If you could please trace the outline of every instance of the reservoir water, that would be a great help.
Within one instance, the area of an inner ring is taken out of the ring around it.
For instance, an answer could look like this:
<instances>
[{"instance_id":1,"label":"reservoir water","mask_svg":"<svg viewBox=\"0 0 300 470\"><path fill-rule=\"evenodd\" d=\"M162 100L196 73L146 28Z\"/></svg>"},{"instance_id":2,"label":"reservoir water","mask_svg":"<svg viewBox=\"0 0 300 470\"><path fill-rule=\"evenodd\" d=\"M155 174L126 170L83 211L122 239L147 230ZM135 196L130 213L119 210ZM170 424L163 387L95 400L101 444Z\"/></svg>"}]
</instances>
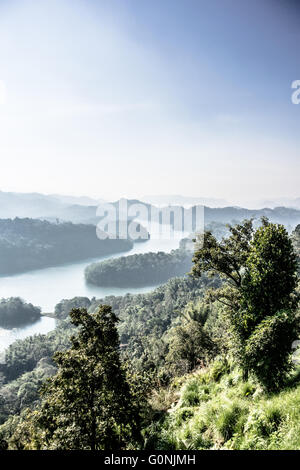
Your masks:
<instances>
[{"instance_id":1,"label":"reservoir water","mask_svg":"<svg viewBox=\"0 0 300 470\"><path fill-rule=\"evenodd\" d=\"M60 300L72 298L76 296L81 296L102 298L108 295L124 295L129 292L132 293L142 293L152 290L156 286L151 286L139 288L127 288L99 287L86 284L84 277L84 270L87 265L93 262L100 261L106 258L113 258L140 253L164 251L168 252L179 247L179 239L160 239L152 238L144 243L136 243L131 250L125 253L119 253L108 257L94 258L70 264L31 271L24 273L4 277L0 277L0 298L19 297L37 306L41 307L43 313L50 313L54 311L54 307ZM25 327L8 330L0 329L0 351L2 351L10 344L17 339L22 339L28 336L38 333L45 334L55 328L55 319L44 316L35 323Z\"/></svg>"}]
</instances>

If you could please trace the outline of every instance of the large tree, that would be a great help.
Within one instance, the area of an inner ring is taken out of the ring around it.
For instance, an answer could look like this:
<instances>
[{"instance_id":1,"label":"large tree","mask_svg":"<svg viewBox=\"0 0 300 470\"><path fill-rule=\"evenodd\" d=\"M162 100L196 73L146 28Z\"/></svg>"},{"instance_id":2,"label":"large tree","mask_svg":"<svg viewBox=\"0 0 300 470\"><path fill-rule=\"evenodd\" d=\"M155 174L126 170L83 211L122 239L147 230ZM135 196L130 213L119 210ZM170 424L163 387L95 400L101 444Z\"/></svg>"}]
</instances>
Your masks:
<instances>
[{"instance_id":1,"label":"large tree","mask_svg":"<svg viewBox=\"0 0 300 470\"><path fill-rule=\"evenodd\" d=\"M129 441L136 438L139 421L139 406L136 394L132 390L127 378L126 369L120 360L119 339L116 324L118 320L110 306L103 305L95 314L88 314L85 308L71 310L70 316L72 323L78 327L78 333L71 338L72 345L69 350L55 354L54 359L58 367L58 372L45 383L42 390L43 399L39 408L28 416L20 425L11 440L12 446L19 447L70 450L74 449L91 450L124 448ZM27 435L26 442L22 441L24 435Z\"/></svg>"},{"instance_id":2,"label":"large tree","mask_svg":"<svg viewBox=\"0 0 300 470\"><path fill-rule=\"evenodd\" d=\"M209 300L217 300L223 304L232 328L234 348L247 377L248 371L253 371L262 384L271 389L280 386L291 366L292 341L297 338L299 322L296 314L298 302L296 288L298 280L297 273L297 259L291 241L286 230L282 225L271 223L263 217L261 226L255 231L252 220L233 226L229 226L230 236L218 242L210 231L205 233L203 243L195 252L194 259L193 274L199 276L204 272L222 277L223 281L222 288L209 292Z\"/></svg>"}]
</instances>

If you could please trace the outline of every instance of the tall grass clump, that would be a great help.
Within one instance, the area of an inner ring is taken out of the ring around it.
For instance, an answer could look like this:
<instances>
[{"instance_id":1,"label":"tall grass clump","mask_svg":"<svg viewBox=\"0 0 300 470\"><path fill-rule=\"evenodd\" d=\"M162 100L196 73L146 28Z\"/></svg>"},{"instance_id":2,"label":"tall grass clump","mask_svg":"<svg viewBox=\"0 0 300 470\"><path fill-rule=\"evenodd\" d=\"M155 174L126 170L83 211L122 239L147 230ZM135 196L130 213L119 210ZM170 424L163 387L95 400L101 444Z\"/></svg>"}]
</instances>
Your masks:
<instances>
[{"instance_id":1,"label":"tall grass clump","mask_svg":"<svg viewBox=\"0 0 300 470\"><path fill-rule=\"evenodd\" d=\"M289 387L280 392L268 393L253 379L243 380L243 375L241 370L216 361L208 369L194 372L178 382L177 395L177 400L161 418L153 434L158 449L218 449L300 449L300 383L298 370L290 381Z\"/></svg>"}]
</instances>

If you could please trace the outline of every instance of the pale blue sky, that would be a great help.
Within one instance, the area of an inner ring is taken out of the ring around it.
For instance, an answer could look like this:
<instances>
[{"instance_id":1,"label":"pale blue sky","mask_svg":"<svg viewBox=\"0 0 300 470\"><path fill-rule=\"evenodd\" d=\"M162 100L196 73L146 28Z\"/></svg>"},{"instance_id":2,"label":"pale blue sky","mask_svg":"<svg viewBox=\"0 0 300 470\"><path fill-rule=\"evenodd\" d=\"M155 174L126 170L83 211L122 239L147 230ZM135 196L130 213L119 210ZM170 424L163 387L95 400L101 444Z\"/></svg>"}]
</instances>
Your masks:
<instances>
[{"instance_id":1,"label":"pale blue sky","mask_svg":"<svg viewBox=\"0 0 300 470\"><path fill-rule=\"evenodd\" d=\"M0 0L0 154L1 160L0 189L14 191L37 191L45 193L83 194L110 199L122 196L134 197L146 194L181 194L189 196L221 197L238 204L250 199L281 197L299 197L300 107L291 103L291 82L300 78L300 11L296 2L273 0L71 0Z\"/></svg>"}]
</instances>

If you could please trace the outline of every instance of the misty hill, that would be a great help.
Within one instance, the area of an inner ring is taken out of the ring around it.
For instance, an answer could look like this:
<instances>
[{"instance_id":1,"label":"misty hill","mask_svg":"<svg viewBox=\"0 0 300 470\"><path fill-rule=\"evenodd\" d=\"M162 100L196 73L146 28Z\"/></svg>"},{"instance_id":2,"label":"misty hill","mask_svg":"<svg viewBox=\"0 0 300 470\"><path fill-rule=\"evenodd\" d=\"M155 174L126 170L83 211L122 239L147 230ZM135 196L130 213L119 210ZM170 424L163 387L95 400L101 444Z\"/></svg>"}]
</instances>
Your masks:
<instances>
[{"instance_id":1,"label":"misty hill","mask_svg":"<svg viewBox=\"0 0 300 470\"><path fill-rule=\"evenodd\" d=\"M48 196L47 197L55 199L65 204L72 205L94 206L98 206L101 203L107 202L105 200L101 199L95 199L90 197L84 196L72 196L56 194L52 194Z\"/></svg>"},{"instance_id":2,"label":"misty hill","mask_svg":"<svg viewBox=\"0 0 300 470\"><path fill-rule=\"evenodd\" d=\"M157 285L157 284L165 282L171 278L185 275L191 268L193 254L182 249L177 249L167 253L162 252L152 253L152 252L121 257L116 259L111 259L98 263L90 264L85 270L85 278L87 282L99 286L108 286L131 287Z\"/></svg>"},{"instance_id":3,"label":"misty hill","mask_svg":"<svg viewBox=\"0 0 300 470\"><path fill-rule=\"evenodd\" d=\"M300 209L300 198L289 198L281 197L283 198L278 198L271 200L270 199L264 200L259 200L255 202L255 206L251 205L256 208L262 207L275 208L281 206L292 208Z\"/></svg>"},{"instance_id":4,"label":"misty hill","mask_svg":"<svg viewBox=\"0 0 300 470\"><path fill-rule=\"evenodd\" d=\"M97 223L96 214L97 202L94 202L95 205L85 205L86 199L55 195L46 195L38 193L24 193L4 192L0 191L0 218L13 218L17 217L24 218L28 217L30 218L59 219L76 223ZM79 203L74 204L75 200Z\"/></svg>"},{"instance_id":5,"label":"misty hill","mask_svg":"<svg viewBox=\"0 0 300 470\"><path fill-rule=\"evenodd\" d=\"M87 197L79 197L56 195L48 195L37 193L24 193L6 192L0 191L0 219L13 218L32 218L46 220L53 223L62 222L71 222L77 224L88 224L97 225L100 219L96 214L98 205L106 202L99 199L98 201ZM129 206L134 203L142 203L137 200L130 200ZM112 204L114 204L117 209L119 205L119 201ZM116 213L118 218L118 209Z\"/></svg>"},{"instance_id":6,"label":"misty hill","mask_svg":"<svg viewBox=\"0 0 300 470\"><path fill-rule=\"evenodd\" d=\"M53 222L57 222L57 219L67 222L79 223L96 225L100 219L96 214L98 201L89 198L79 197L52 195L45 195L37 193L22 193L4 192L0 191L0 218L12 218L16 217L25 218L39 218ZM296 208L282 207L255 209L251 210L246 208L229 206L225 207L211 207L205 204L204 214L206 224L212 222L230 223L240 221L250 217L259 218L264 215L268 217L271 221L288 225L294 226L300 223L300 210ZM134 204L141 204L150 214L151 208L158 209L155 205L143 202L137 199L123 199L111 203L117 208L117 218L122 218L123 214L119 214L119 207L120 203L127 202L128 208ZM169 206L169 209L175 208L183 210L183 202L190 198L182 198L182 204ZM81 202L76 204L69 204L76 201ZM195 205L188 210L195 210ZM91 205L86 205L90 202L95 202Z\"/></svg>"},{"instance_id":7,"label":"misty hill","mask_svg":"<svg viewBox=\"0 0 300 470\"><path fill-rule=\"evenodd\" d=\"M49 197L45 195L37 193L22 193L6 192L0 191L0 218L29 217L56 216L57 218L59 212L64 208L63 204L58 199Z\"/></svg>"},{"instance_id":8,"label":"misty hill","mask_svg":"<svg viewBox=\"0 0 300 470\"><path fill-rule=\"evenodd\" d=\"M141 200L147 203L159 206L175 205L178 206L191 206L199 204L204 205L211 207L223 207L228 206L228 202L224 199L203 197L190 197L179 195L149 195L141 198Z\"/></svg>"},{"instance_id":9,"label":"misty hill","mask_svg":"<svg viewBox=\"0 0 300 470\"><path fill-rule=\"evenodd\" d=\"M297 225L300 221L300 210L291 208L281 207L277 207L273 209L267 208L253 210L237 207L213 208L205 207L204 211L205 217L205 222L209 223L213 221L225 223L231 223L236 221L240 221L251 218L258 219L263 216L268 217L271 222L281 223L285 225Z\"/></svg>"},{"instance_id":10,"label":"misty hill","mask_svg":"<svg viewBox=\"0 0 300 470\"><path fill-rule=\"evenodd\" d=\"M0 275L10 274L29 270L58 265L69 262L85 259L92 257L108 255L121 252L125 252L131 249L134 244L129 240L111 239L99 240L96 235L95 226L90 225L67 223L53 224L47 221L26 218L24 219L17 218L15 219L0 219Z\"/></svg>"},{"instance_id":11,"label":"misty hill","mask_svg":"<svg viewBox=\"0 0 300 470\"><path fill-rule=\"evenodd\" d=\"M239 222L250 218L259 219L263 216L268 217L270 221L277 223L281 223L287 226L291 226L293 227L300 223L300 209L282 207L255 209L247 209L245 208L232 206L215 208L204 206L204 220L205 224L209 224L212 222L217 222L223 224ZM150 216L152 208L157 210L157 207L132 198L131 200L126 200L128 207L133 204L140 204L144 206L148 215L148 221ZM160 207L159 210L167 209L170 211L174 210L175 211L179 209L183 212L185 207L173 205L174 206L168 206ZM197 205L192 206L185 211L195 213ZM117 207L122 200L112 203ZM142 215L140 218L143 219Z\"/></svg>"},{"instance_id":12,"label":"misty hill","mask_svg":"<svg viewBox=\"0 0 300 470\"><path fill-rule=\"evenodd\" d=\"M224 207L235 206L224 199L208 197L190 197L179 195L146 195L141 198L141 201L161 207L162 206L174 205L178 206L189 207L196 205L203 205L212 208L226 208ZM244 202L242 207L250 209L254 209L269 208L273 209L278 207L282 207L300 209L300 197L296 198L278 197L280 198L269 199L251 200Z\"/></svg>"}]
</instances>

